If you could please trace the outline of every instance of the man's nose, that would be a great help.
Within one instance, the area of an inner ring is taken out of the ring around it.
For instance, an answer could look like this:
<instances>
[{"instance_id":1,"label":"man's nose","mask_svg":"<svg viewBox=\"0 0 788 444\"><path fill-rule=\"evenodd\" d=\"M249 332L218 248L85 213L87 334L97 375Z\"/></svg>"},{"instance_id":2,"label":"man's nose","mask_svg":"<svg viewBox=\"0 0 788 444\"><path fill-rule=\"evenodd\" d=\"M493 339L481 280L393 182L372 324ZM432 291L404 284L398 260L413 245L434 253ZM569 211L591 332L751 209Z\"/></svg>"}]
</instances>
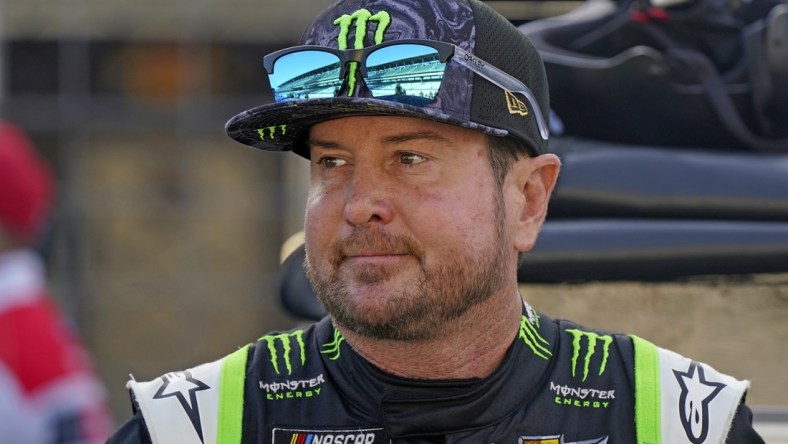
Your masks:
<instances>
[{"instance_id":1,"label":"man's nose","mask_svg":"<svg viewBox=\"0 0 788 444\"><path fill-rule=\"evenodd\" d=\"M356 168L346 190L346 198L344 211L346 220L351 226L363 226L377 223L382 224L388 224L393 218L393 209L392 196L393 186L387 180L385 173L366 168Z\"/></svg>"}]
</instances>

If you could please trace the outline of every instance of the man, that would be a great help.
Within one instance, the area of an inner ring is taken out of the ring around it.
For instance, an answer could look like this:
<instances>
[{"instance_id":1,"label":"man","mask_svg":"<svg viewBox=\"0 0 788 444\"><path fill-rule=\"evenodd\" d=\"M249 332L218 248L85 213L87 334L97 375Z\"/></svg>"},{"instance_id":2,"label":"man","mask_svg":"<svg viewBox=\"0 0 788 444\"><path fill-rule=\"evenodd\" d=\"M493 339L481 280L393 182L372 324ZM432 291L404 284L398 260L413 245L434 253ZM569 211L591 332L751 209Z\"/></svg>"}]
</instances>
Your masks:
<instances>
[{"instance_id":1,"label":"man","mask_svg":"<svg viewBox=\"0 0 788 444\"><path fill-rule=\"evenodd\" d=\"M97 444L105 441L112 428L103 385L96 376L90 357L52 299L47 288L44 263L33 248L43 233L52 204L53 184L49 169L21 130L10 124L0 122L0 442L19 444Z\"/></svg>"},{"instance_id":2,"label":"man","mask_svg":"<svg viewBox=\"0 0 788 444\"><path fill-rule=\"evenodd\" d=\"M242 113L226 124L229 136L245 144L268 150L293 151L311 161L311 181L305 221L306 271L330 317L306 328L267 335L220 360L146 382L130 381L136 414L117 434L113 442L376 443L390 442L557 443L762 443L750 424L752 415L742 401L749 385L639 339L584 329L567 321L553 321L532 310L519 296L516 275L520 256L534 246L561 163L547 151L548 96L544 69L536 50L508 21L477 0L346 0L328 9L305 31L302 46L279 51L264 58L276 102Z\"/></svg>"}]
</instances>

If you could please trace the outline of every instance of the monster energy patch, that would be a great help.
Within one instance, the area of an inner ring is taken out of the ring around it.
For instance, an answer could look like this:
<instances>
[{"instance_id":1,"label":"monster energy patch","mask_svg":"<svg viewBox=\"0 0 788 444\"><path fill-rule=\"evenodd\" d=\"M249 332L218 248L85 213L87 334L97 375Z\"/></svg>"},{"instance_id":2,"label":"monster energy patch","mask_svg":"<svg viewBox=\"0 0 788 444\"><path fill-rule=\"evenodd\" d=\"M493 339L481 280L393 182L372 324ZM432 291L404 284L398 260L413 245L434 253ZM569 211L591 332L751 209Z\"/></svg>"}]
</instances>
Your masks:
<instances>
[{"instance_id":1,"label":"monster energy patch","mask_svg":"<svg viewBox=\"0 0 788 444\"><path fill-rule=\"evenodd\" d=\"M275 401L289 399L301 399L312 398L320 396L325 379L323 374L303 378L292 378L294 365L305 366L307 357L305 344L303 338L303 330L296 330L292 332L264 336L259 339L260 343L265 343L270 357L270 364L275 373L283 377L272 380L262 380L258 382L260 390L265 392L267 401Z\"/></svg>"},{"instance_id":2,"label":"monster energy patch","mask_svg":"<svg viewBox=\"0 0 788 444\"><path fill-rule=\"evenodd\" d=\"M270 355L270 362L275 372L281 375L285 370L287 375L292 375L293 369L293 354L297 354L295 362L299 363L303 367L306 362L306 354L305 345L303 341L303 330L296 330L296 331L274 335L265 335L258 340L266 344Z\"/></svg>"},{"instance_id":3,"label":"monster energy patch","mask_svg":"<svg viewBox=\"0 0 788 444\"><path fill-rule=\"evenodd\" d=\"M567 329L566 332L572 335L573 356L572 357L572 377L579 377L579 372L582 371L582 381L586 381L592 368L597 375L601 376L605 371L609 354L609 349L613 339L610 335L601 335L596 333L574 329ZM599 348L600 353L596 359L594 358Z\"/></svg>"},{"instance_id":4,"label":"monster energy patch","mask_svg":"<svg viewBox=\"0 0 788 444\"><path fill-rule=\"evenodd\" d=\"M307 379L272 381L259 381L259 386L260 390L265 391L267 400L272 401L291 399L306 399L316 397L320 395L322 390L322 386L325 382L324 374L321 374L316 377Z\"/></svg>"},{"instance_id":5,"label":"monster energy patch","mask_svg":"<svg viewBox=\"0 0 788 444\"><path fill-rule=\"evenodd\" d=\"M559 405L598 409L601 408L608 408L610 404L615 398L615 390L602 390L593 388L581 387L574 387L560 384L550 381L550 390L555 395L553 401Z\"/></svg>"}]
</instances>

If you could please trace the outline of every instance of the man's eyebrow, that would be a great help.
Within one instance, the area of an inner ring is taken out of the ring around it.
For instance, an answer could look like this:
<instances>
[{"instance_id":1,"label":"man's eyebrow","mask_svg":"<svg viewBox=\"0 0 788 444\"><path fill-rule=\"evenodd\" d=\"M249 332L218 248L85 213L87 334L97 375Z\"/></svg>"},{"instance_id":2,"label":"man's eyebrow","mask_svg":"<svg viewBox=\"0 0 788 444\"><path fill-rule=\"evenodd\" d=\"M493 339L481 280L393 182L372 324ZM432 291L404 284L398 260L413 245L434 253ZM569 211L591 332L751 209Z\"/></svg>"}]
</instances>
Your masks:
<instances>
[{"instance_id":1,"label":"man's eyebrow","mask_svg":"<svg viewBox=\"0 0 788 444\"><path fill-rule=\"evenodd\" d=\"M449 143L450 140L432 131L414 131L416 132L411 132L389 135L380 139L381 143L394 145L416 140L429 140L444 143ZM342 143L329 140L323 140L310 137L307 141L308 148L336 149L342 147Z\"/></svg>"},{"instance_id":2,"label":"man's eyebrow","mask_svg":"<svg viewBox=\"0 0 788 444\"><path fill-rule=\"evenodd\" d=\"M307 147L311 149L314 148L333 149L341 147L341 143L325 140L316 139L311 137L307 141Z\"/></svg>"},{"instance_id":3,"label":"man's eyebrow","mask_svg":"<svg viewBox=\"0 0 788 444\"><path fill-rule=\"evenodd\" d=\"M446 138L437 133L430 131L418 131L416 132L403 133L387 136L381 139L382 143L397 144L404 143L415 140L429 140L444 143L450 143L449 139Z\"/></svg>"}]
</instances>

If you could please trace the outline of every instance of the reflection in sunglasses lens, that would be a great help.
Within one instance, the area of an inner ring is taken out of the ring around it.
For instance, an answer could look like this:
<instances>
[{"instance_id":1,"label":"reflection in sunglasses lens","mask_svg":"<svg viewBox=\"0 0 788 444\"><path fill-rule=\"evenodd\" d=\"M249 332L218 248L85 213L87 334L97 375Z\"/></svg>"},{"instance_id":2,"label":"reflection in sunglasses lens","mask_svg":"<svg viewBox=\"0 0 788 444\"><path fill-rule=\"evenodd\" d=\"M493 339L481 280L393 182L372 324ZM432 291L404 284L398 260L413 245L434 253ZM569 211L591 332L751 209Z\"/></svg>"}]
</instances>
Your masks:
<instances>
[{"instance_id":1,"label":"reflection in sunglasses lens","mask_svg":"<svg viewBox=\"0 0 788 444\"><path fill-rule=\"evenodd\" d=\"M397 44L384 47L371 52L365 60L367 74L365 82L372 95L376 98L419 106L433 102L438 93L446 64L441 62L437 50L427 45L411 44ZM290 53L278 58L274 64L273 73L269 74L269 79L276 102L315 98L328 98L337 96L344 82L340 77L340 60L336 54L327 51L313 50L303 50Z\"/></svg>"},{"instance_id":2,"label":"reflection in sunglasses lens","mask_svg":"<svg viewBox=\"0 0 788 444\"><path fill-rule=\"evenodd\" d=\"M337 56L331 53L317 50L306 50L287 54L279 58L274 65L273 73L268 75L276 102L292 100L315 98L327 98L336 96L342 84L342 80L339 76L340 66L340 61Z\"/></svg>"},{"instance_id":3,"label":"reflection in sunglasses lens","mask_svg":"<svg viewBox=\"0 0 788 444\"><path fill-rule=\"evenodd\" d=\"M414 44L390 45L374 51L367 57L367 74L366 83L374 97L418 106L422 106L432 102L437 95L445 69L446 64L441 62L437 50L429 46Z\"/></svg>"}]
</instances>

